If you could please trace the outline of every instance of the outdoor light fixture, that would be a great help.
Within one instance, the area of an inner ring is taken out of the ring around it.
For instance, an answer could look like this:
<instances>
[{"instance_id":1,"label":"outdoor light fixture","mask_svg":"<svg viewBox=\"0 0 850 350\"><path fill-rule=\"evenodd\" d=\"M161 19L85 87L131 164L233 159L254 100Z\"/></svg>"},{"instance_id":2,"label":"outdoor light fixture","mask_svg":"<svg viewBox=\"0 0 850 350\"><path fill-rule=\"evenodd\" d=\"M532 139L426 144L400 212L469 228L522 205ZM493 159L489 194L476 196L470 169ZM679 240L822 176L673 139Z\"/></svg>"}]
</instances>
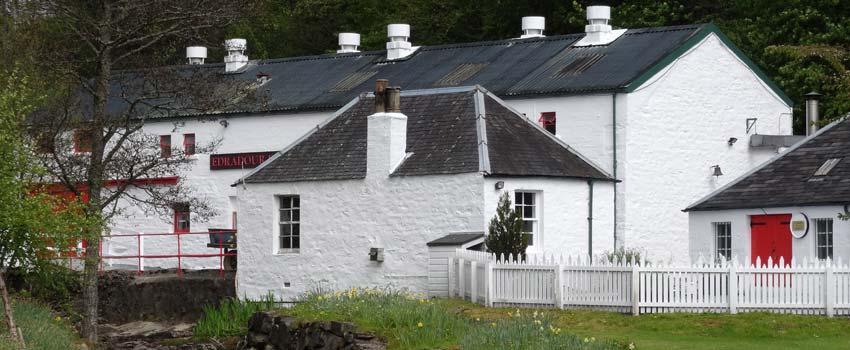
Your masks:
<instances>
[{"instance_id":1,"label":"outdoor light fixture","mask_svg":"<svg viewBox=\"0 0 850 350\"><path fill-rule=\"evenodd\" d=\"M219 121L219 124L226 128L229 126L229 122L225 119Z\"/></svg>"},{"instance_id":2,"label":"outdoor light fixture","mask_svg":"<svg viewBox=\"0 0 850 350\"><path fill-rule=\"evenodd\" d=\"M713 169L713 176L718 177L723 175L723 174L719 165L715 165L709 168Z\"/></svg>"},{"instance_id":3,"label":"outdoor light fixture","mask_svg":"<svg viewBox=\"0 0 850 350\"><path fill-rule=\"evenodd\" d=\"M500 190L504 188L504 181L499 181L495 183L495 188L496 190Z\"/></svg>"},{"instance_id":4,"label":"outdoor light fixture","mask_svg":"<svg viewBox=\"0 0 850 350\"><path fill-rule=\"evenodd\" d=\"M735 144L738 140L737 138L733 137L731 137L727 142L729 146L731 146Z\"/></svg>"}]
</instances>

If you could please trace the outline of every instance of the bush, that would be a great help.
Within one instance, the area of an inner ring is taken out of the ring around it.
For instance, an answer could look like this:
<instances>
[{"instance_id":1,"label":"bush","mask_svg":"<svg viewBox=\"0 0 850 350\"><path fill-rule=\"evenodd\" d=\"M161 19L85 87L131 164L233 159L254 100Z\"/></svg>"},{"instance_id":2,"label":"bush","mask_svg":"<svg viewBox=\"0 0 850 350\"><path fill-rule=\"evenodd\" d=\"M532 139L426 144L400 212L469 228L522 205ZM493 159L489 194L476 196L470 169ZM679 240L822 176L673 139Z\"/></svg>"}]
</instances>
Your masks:
<instances>
[{"instance_id":1,"label":"bush","mask_svg":"<svg viewBox=\"0 0 850 350\"><path fill-rule=\"evenodd\" d=\"M603 252L602 262L613 263L624 263L622 264L637 262L638 265L644 263L645 256L641 250L637 248L619 248L612 251L607 251Z\"/></svg>"},{"instance_id":2,"label":"bush","mask_svg":"<svg viewBox=\"0 0 850 350\"><path fill-rule=\"evenodd\" d=\"M13 311L18 327L22 330L25 340L27 349L58 350L76 349L79 339L70 326L67 319L55 316L50 307L36 301L22 298L13 298ZM9 337L5 327L1 327L0 336L0 350L17 350L21 347Z\"/></svg>"},{"instance_id":3,"label":"bush","mask_svg":"<svg viewBox=\"0 0 850 350\"><path fill-rule=\"evenodd\" d=\"M485 244L488 250L494 253L499 257L505 257L507 260L510 256L518 260L525 258L525 252L528 246L529 237L522 232L523 225L522 214L514 208L510 199L510 194L505 191L500 197L495 216L491 220L488 227L488 234L485 239Z\"/></svg>"},{"instance_id":4,"label":"bush","mask_svg":"<svg viewBox=\"0 0 850 350\"><path fill-rule=\"evenodd\" d=\"M247 331L248 321L255 312L272 310L276 305L274 297L270 294L264 298L256 301L235 299L234 298L222 300L218 306L205 306L203 315L194 328L193 333L196 338L205 339L244 335Z\"/></svg>"}]
</instances>

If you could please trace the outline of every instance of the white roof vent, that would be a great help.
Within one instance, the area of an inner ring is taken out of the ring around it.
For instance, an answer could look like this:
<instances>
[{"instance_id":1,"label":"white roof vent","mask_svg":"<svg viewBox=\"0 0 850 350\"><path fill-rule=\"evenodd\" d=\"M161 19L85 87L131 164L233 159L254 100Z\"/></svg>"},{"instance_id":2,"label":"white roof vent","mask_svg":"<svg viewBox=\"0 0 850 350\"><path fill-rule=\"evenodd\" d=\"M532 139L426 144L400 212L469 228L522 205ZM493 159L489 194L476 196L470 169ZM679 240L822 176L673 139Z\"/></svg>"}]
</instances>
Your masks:
<instances>
[{"instance_id":1,"label":"white roof vent","mask_svg":"<svg viewBox=\"0 0 850 350\"><path fill-rule=\"evenodd\" d=\"M207 48L202 46L190 46L186 48L186 56L188 60L188 64L193 65L199 65L204 64L204 62L207 57Z\"/></svg>"},{"instance_id":2,"label":"white roof vent","mask_svg":"<svg viewBox=\"0 0 850 350\"><path fill-rule=\"evenodd\" d=\"M626 29L612 30L612 27L609 23L611 16L611 8L608 6L587 6L587 15L588 25L585 26L586 36L573 46L582 46L605 45L609 44L626 32Z\"/></svg>"},{"instance_id":3,"label":"white roof vent","mask_svg":"<svg viewBox=\"0 0 850 350\"><path fill-rule=\"evenodd\" d=\"M340 48L336 53L354 53L359 52L360 40L360 34L356 33L339 33L338 37L338 41Z\"/></svg>"},{"instance_id":4,"label":"white roof vent","mask_svg":"<svg viewBox=\"0 0 850 350\"><path fill-rule=\"evenodd\" d=\"M522 18L522 34L520 38L522 39L529 38L542 37L546 36L543 33L545 29L545 17L537 16L527 16Z\"/></svg>"},{"instance_id":5,"label":"white roof vent","mask_svg":"<svg viewBox=\"0 0 850 350\"><path fill-rule=\"evenodd\" d=\"M389 24L387 27L388 37L389 41L386 43L387 53L387 60L393 60L403 58L409 56L420 47L412 47L412 45L409 41L410 33L410 25L406 24Z\"/></svg>"},{"instance_id":6,"label":"white roof vent","mask_svg":"<svg viewBox=\"0 0 850 350\"><path fill-rule=\"evenodd\" d=\"M225 72L235 72L248 64L248 58L244 53L247 48L247 39L236 38L234 39L229 39L225 41L225 50L227 51L227 55L223 58L226 65Z\"/></svg>"}]
</instances>

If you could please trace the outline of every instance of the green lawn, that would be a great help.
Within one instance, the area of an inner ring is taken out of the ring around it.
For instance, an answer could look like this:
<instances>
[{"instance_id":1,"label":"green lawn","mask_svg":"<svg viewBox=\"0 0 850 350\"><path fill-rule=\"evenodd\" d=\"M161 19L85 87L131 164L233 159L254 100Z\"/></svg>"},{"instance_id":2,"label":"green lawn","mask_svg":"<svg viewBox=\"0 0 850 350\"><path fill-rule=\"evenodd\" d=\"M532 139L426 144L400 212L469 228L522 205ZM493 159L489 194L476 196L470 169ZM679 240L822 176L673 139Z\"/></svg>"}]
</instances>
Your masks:
<instances>
[{"instance_id":1,"label":"green lawn","mask_svg":"<svg viewBox=\"0 0 850 350\"><path fill-rule=\"evenodd\" d=\"M723 349L769 350L788 349L850 349L850 318L829 318L817 316L784 315L761 313L748 313L735 315L717 314L672 314L632 316L605 312L586 311L548 310L555 324L560 328L583 337L592 337L625 340L636 343L638 349ZM439 300L438 305L473 318L490 319L506 318L508 313L517 309L488 308L457 300Z\"/></svg>"},{"instance_id":2,"label":"green lawn","mask_svg":"<svg viewBox=\"0 0 850 350\"><path fill-rule=\"evenodd\" d=\"M66 320L62 319L57 320L55 315L49 306L27 300L13 299L13 311L18 327L22 329L25 339L27 350L62 350L77 349L80 342L78 337ZM0 334L0 350L19 350L18 345L9 338L5 323L2 323Z\"/></svg>"}]
</instances>

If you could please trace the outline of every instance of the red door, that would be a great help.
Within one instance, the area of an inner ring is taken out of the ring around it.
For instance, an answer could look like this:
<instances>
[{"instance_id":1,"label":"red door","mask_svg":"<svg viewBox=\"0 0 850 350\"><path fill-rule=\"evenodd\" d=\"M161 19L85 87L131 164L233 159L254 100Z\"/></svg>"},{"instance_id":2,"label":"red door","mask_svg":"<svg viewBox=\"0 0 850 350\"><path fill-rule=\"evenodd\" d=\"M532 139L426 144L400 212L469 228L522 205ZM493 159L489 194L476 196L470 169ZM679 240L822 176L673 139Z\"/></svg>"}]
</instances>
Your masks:
<instances>
[{"instance_id":1,"label":"red door","mask_svg":"<svg viewBox=\"0 0 850 350\"><path fill-rule=\"evenodd\" d=\"M767 265L768 258L772 258L774 265L779 265L779 258L784 258L785 264L790 264L792 253L792 238L789 225L792 215L790 214L781 214L777 215L754 215L750 216L751 222L751 241L752 263L756 265L756 259L760 257L762 265Z\"/></svg>"}]
</instances>

